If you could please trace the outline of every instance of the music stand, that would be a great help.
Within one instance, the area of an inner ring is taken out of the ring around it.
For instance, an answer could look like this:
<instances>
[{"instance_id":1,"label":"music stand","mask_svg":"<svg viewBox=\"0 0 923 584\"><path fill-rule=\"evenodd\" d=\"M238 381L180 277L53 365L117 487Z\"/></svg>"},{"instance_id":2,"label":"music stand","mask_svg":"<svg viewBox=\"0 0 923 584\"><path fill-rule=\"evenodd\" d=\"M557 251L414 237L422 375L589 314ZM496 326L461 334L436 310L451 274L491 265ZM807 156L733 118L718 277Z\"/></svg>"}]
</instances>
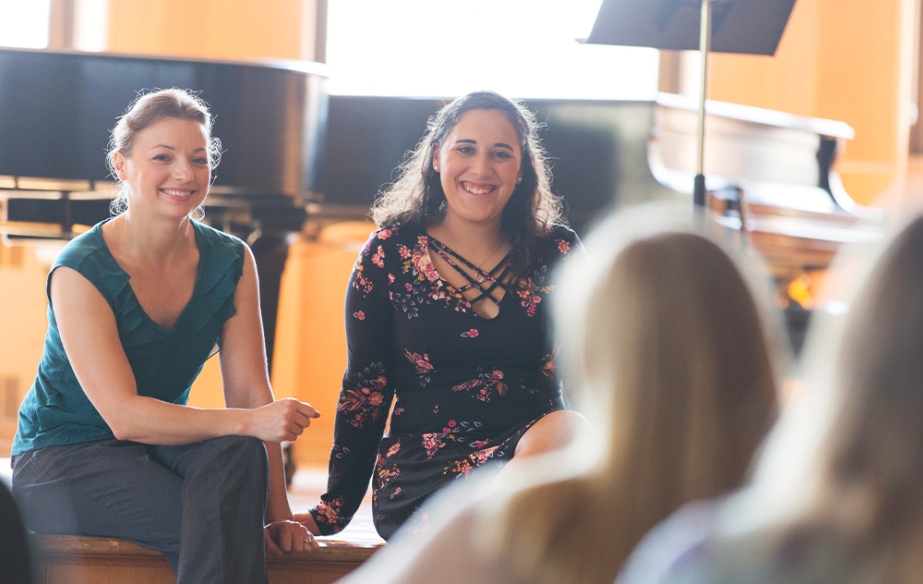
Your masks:
<instances>
[{"instance_id":1,"label":"music stand","mask_svg":"<svg viewBox=\"0 0 923 584\"><path fill-rule=\"evenodd\" d=\"M648 47L666 50L699 50L701 55L697 158L693 195L694 208L701 212L706 205L704 166L705 107L707 90L708 52L738 53L760 55L774 55L796 0L603 0L586 43Z\"/></svg>"}]
</instances>

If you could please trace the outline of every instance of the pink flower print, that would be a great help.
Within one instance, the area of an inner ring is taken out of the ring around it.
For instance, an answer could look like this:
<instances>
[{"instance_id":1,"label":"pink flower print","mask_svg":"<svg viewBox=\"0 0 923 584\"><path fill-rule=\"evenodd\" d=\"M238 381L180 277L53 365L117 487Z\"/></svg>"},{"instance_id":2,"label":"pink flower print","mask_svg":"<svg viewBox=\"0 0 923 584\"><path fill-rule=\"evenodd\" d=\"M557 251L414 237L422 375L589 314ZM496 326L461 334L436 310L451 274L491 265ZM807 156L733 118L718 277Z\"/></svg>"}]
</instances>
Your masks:
<instances>
[{"instance_id":1,"label":"pink flower print","mask_svg":"<svg viewBox=\"0 0 923 584\"><path fill-rule=\"evenodd\" d=\"M467 459L453 461L451 465L444 470L444 475L449 473L459 475L455 478L467 477L474 468Z\"/></svg>"},{"instance_id":2,"label":"pink flower print","mask_svg":"<svg viewBox=\"0 0 923 584\"><path fill-rule=\"evenodd\" d=\"M389 273L388 276L388 285L390 285L394 283L395 279L396 279L394 275Z\"/></svg>"},{"instance_id":3,"label":"pink flower print","mask_svg":"<svg viewBox=\"0 0 923 584\"><path fill-rule=\"evenodd\" d=\"M399 495L401 491L401 487L397 487L394 492L390 495L390 499L394 499L397 495Z\"/></svg>"},{"instance_id":4,"label":"pink flower print","mask_svg":"<svg viewBox=\"0 0 923 584\"><path fill-rule=\"evenodd\" d=\"M405 357L415 366L417 375L428 375L434 372L435 370L434 366L429 361L428 354L425 353L421 355L417 353L413 353L405 349Z\"/></svg>"},{"instance_id":5,"label":"pink flower print","mask_svg":"<svg viewBox=\"0 0 923 584\"><path fill-rule=\"evenodd\" d=\"M484 373L481 368L478 368L478 377L467 382L452 387L452 391L466 391L474 398L483 402L489 402L494 392L501 396L505 395L508 390L508 386L503 381L504 375L501 370L494 370L488 373Z\"/></svg>"},{"instance_id":6,"label":"pink flower print","mask_svg":"<svg viewBox=\"0 0 923 584\"><path fill-rule=\"evenodd\" d=\"M421 237L412 254L411 260L416 272L424 277L431 282L438 282L438 275L428 253L427 241L425 237Z\"/></svg>"},{"instance_id":7,"label":"pink flower print","mask_svg":"<svg viewBox=\"0 0 923 584\"><path fill-rule=\"evenodd\" d=\"M444 447L443 436L438 433L424 433L421 435L422 439L422 443L427 453L427 458L432 459L438 451L440 449Z\"/></svg>"},{"instance_id":8,"label":"pink flower print","mask_svg":"<svg viewBox=\"0 0 923 584\"><path fill-rule=\"evenodd\" d=\"M529 317L533 316L538 305L541 301L541 297L536 294L537 288L533 283L531 279L527 279L522 281L517 293L521 301L521 305L527 309L527 314Z\"/></svg>"},{"instance_id":9,"label":"pink flower print","mask_svg":"<svg viewBox=\"0 0 923 584\"><path fill-rule=\"evenodd\" d=\"M457 425L456 421L454 419L452 420L451 420L447 423L448 427L453 428Z\"/></svg>"},{"instance_id":10,"label":"pink flower print","mask_svg":"<svg viewBox=\"0 0 923 584\"><path fill-rule=\"evenodd\" d=\"M382 392L387 387L387 378L380 374L373 378L370 374L379 372L382 365L378 363L373 363L362 372L357 373L350 386L344 385L336 410L346 414L348 423L354 427L359 428L363 427L367 419L374 421L386 413L385 408L385 397Z\"/></svg>"},{"instance_id":11,"label":"pink flower print","mask_svg":"<svg viewBox=\"0 0 923 584\"><path fill-rule=\"evenodd\" d=\"M569 242L562 240L558 240L557 247L561 255L565 255L569 252L570 246Z\"/></svg>"},{"instance_id":12,"label":"pink flower print","mask_svg":"<svg viewBox=\"0 0 923 584\"><path fill-rule=\"evenodd\" d=\"M401 244L398 248L398 252L400 257L405 260L410 258L411 256L411 252L409 248Z\"/></svg>"},{"instance_id":13,"label":"pink flower print","mask_svg":"<svg viewBox=\"0 0 923 584\"><path fill-rule=\"evenodd\" d=\"M352 316L361 321L365 320L365 316L364 312L360 310L352 314L354 315Z\"/></svg>"},{"instance_id":14,"label":"pink flower print","mask_svg":"<svg viewBox=\"0 0 923 584\"><path fill-rule=\"evenodd\" d=\"M389 449L386 454L386 457L390 457L400 451L401 445L400 441L398 441L393 444Z\"/></svg>"},{"instance_id":15,"label":"pink flower print","mask_svg":"<svg viewBox=\"0 0 923 584\"><path fill-rule=\"evenodd\" d=\"M315 509L316 514L315 518L317 522L334 526L336 533L343 528L339 525L341 522L340 515L340 511L345 501L343 495L331 501L322 501Z\"/></svg>"},{"instance_id":16,"label":"pink flower print","mask_svg":"<svg viewBox=\"0 0 923 584\"><path fill-rule=\"evenodd\" d=\"M412 284L408 283L405 283L404 287L408 292L412 291L413 287Z\"/></svg>"},{"instance_id":17,"label":"pink flower print","mask_svg":"<svg viewBox=\"0 0 923 584\"><path fill-rule=\"evenodd\" d=\"M378 246L376 253L372 257L372 261L378 268L382 269L385 267L384 262L384 251L382 246Z\"/></svg>"},{"instance_id":18,"label":"pink flower print","mask_svg":"<svg viewBox=\"0 0 923 584\"><path fill-rule=\"evenodd\" d=\"M392 233L393 232L389 229L384 229L378 232L378 239L383 241L386 240L391 237Z\"/></svg>"},{"instance_id":19,"label":"pink flower print","mask_svg":"<svg viewBox=\"0 0 923 584\"><path fill-rule=\"evenodd\" d=\"M374 286L372 282L364 276L364 266L360 264L356 268L356 275L353 283L353 287L367 295L372 290Z\"/></svg>"},{"instance_id":20,"label":"pink flower print","mask_svg":"<svg viewBox=\"0 0 923 584\"><path fill-rule=\"evenodd\" d=\"M479 466L491 458L495 450L497 450L498 446L494 446L489 448L479 450L469 455L469 459L473 462L475 466Z\"/></svg>"},{"instance_id":21,"label":"pink flower print","mask_svg":"<svg viewBox=\"0 0 923 584\"><path fill-rule=\"evenodd\" d=\"M400 407L396 407L395 409L394 407L393 414L396 415L402 415L404 411L404 408Z\"/></svg>"},{"instance_id":22,"label":"pink flower print","mask_svg":"<svg viewBox=\"0 0 923 584\"><path fill-rule=\"evenodd\" d=\"M479 334L479 333L477 329L470 329L470 330L463 332L462 332L460 336L464 338L477 338Z\"/></svg>"},{"instance_id":23,"label":"pink flower print","mask_svg":"<svg viewBox=\"0 0 923 584\"><path fill-rule=\"evenodd\" d=\"M367 294L373 290L374 286L372 282L364 277L360 276L359 279L359 285L363 291Z\"/></svg>"}]
</instances>

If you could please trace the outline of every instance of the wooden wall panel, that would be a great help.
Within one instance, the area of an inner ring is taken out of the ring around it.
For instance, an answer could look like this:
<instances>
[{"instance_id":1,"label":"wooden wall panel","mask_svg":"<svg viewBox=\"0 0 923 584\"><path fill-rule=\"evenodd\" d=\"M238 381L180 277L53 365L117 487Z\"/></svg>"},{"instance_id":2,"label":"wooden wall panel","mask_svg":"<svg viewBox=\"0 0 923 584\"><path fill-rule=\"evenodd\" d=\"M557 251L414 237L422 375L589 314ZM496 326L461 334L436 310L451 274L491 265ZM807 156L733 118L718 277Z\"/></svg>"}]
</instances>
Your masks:
<instances>
[{"instance_id":1,"label":"wooden wall panel","mask_svg":"<svg viewBox=\"0 0 923 584\"><path fill-rule=\"evenodd\" d=\"M856 138L848 144L839 166L847 191L859 202L871 204L902 180L906 168L914 26L908 26L908 19L912 20L917 0L798 0L775 57L713 54L710 64L709 98L774 109L792 113L845 121L856 130Z\"/></svg>"}]
</instances>

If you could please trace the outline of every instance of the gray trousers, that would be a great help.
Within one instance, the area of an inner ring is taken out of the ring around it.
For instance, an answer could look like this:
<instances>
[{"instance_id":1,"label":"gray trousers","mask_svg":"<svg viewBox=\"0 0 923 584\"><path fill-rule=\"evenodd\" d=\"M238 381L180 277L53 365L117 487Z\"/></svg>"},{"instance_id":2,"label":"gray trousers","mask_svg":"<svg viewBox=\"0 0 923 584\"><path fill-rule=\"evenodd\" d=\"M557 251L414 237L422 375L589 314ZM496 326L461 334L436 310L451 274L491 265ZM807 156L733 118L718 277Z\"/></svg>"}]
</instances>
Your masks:
<instances>
[{"instance_id":1,"label":"gray trousers","mask_svg":"<svg viewBox=\"0 0 923 584\"><path fill-rule=\"evenodd\" d=\"M48 447L13 457L13 493L23 513L25 525L36 533L97 536L127 539L162 553L177 576L178 583L266 583L263 525L268 488L268 459L263 443L253 437L228 436L183 446L154 446L125 441L109 440L75 445Z\"/></svg>"}]
</instances>

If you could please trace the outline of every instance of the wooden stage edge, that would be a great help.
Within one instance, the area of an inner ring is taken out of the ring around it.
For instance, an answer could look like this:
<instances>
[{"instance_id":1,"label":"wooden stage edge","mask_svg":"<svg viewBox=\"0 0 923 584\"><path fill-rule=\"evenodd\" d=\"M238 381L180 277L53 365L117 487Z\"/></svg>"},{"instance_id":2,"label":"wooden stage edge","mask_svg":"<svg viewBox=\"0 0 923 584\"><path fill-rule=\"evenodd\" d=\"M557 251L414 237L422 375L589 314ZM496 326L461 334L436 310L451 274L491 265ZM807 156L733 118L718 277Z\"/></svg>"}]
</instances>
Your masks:
<instances>
[{"instance_id":1,"label":"wooden stage edge","mask_svg":"<svg viewBox=\"0 0 923 584\"><path fill-rule=\"evenodd\" d=\"M36 582L40 584L85 584L128 582L135 584L175 584L176 578L161 554L124 540L91 537L36 535L30 535L31 548L36 555ZM331 538L319 538L320 549L309 552L266 558L269 584L330 584L350 573L384 545L380 543L363 543Z\"/></svg>"}]
</instances>

